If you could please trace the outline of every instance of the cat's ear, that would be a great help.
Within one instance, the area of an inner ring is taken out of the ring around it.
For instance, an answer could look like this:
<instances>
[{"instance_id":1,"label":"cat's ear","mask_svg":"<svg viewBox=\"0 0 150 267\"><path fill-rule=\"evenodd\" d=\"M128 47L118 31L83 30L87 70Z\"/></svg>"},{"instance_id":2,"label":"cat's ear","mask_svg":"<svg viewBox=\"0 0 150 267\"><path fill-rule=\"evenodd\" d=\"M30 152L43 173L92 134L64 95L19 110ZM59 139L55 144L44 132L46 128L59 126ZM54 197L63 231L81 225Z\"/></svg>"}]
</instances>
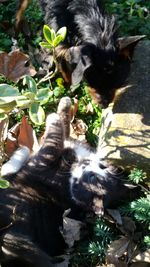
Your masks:
<instances>
[{"instance_id":1,"label":"cat's ear","mask_svg":"<svg viewBox=\"0 0 150 267\"><path fill-rule=\"evenodd\" d=\"M136 36L131 36L118 38L119 54L130 60L132 59L134 50L139 41L143 39L146 36L144 35L138 35Z\"/></svg>"},{"instance_id":2,"label":"cat's ear","mask_svg":"<svg viewBox=\"0 0 150 267\"><path fill-rule=\"evenodd\" d=\"M85 71L91 67L92 65L92 56L91 56L93 52L93 45L87 45L83 46L78 46L72 47L69 49L70 59L70 63L72 71L71 77L71 81L72 85L76 85L80 83L83 78Z\"/></svg>"}]
</instances>

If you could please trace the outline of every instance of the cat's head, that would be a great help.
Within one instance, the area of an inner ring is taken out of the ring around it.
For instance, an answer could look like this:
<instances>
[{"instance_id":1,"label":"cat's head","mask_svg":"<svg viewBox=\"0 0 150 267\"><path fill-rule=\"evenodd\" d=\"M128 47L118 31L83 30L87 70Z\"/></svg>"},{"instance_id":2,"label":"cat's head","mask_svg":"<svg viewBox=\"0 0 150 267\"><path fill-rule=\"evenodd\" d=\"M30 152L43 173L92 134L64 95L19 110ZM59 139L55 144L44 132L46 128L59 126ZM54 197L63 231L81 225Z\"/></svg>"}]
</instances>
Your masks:
<instances>
[{"instance_id":1,"label":"cat's head","mask_svg":"<svg viewBox=\"0 0 150 267\"><path fill-rule=\"evenodd\" d=\"M105 208L114 208L121 204L122 200L123 201L134 199L137 195L139 191L137 187L130 184L124 179L125 175L122 170L122 169L111 166L106 166L100 162L97 158L95 153L92 158L84 159L73 165L72 170L72 174L70 186L72 199L77 205L88 211L92 211L99 216L103 215Z\"/></svg>"}]
</instances>

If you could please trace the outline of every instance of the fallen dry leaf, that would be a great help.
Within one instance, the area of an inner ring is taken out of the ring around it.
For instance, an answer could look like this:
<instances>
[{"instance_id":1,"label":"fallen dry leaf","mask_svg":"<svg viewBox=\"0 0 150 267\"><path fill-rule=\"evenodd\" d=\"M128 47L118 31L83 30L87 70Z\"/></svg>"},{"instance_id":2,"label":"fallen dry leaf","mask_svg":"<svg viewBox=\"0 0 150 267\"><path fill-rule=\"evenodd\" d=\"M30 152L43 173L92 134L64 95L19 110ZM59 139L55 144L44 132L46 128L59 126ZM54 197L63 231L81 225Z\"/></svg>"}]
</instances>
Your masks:
<instances>
[{"instance_id":1,"label":"fallen dry leaf","mask_svg":"<svg viewBox=\"0 0 150 267\"><path fill-rule=\"evenodd\" d=\"M110 215L115 222L116 224L121 225L122 225L122 220L119 210L115 209L107 209L108 214Z\"/></svg>"},{"instance_id":2,"label":"fallen dry leaf","mask_svg":"<svg viewBox=\"0 0 150 267\"><path fill-rule=\"evenodd\" d=\"M137 263L133 263L129 266L132 267L150 267L150 263L144 262L135 262Z\"/></svg>"},{"instance_id":3,"label":"fallen dry leaf","mask_svg":"<svg viewBox=\"0 0 150 267\"><path fill-rule=\"evenodd\" d=\"M25 146L29 148L31 152L32 151L36 151L40 148L39 147L35 132L32 128L32 127L28 122L27 118L24 116L22 119L21 123L18 123L14 126L8 131L8 135L6 145L6 154L10 157L16 149L20 146Z\"/></svg>"},{"instance_id":4,"label":"fallen dry leaf","mask_svg":"<svg viewBox=\"0 0 150 267\"><path fill-rule=\"evenodd\" d=\"M18 147L17 139L19 134L20 123L18 123L15 125L10 129L9 130L7 135L7 139L5 149L5 151L8 157L10 157L13 153Z\"/></svg>"},{"instance_id":5,"label":"fallen dry leaf","mask_svg":"<svg viewBox=\"0 0 150 267\"><path fill-rule=\"evenodd\" d=\"M36 136L32 127L28 122L27 118L24 116L22 119L22 121L20 125L19 133L18 138L18 145L21 145L26 146L31 150L33 150L33 144L34 146L34 147L38 146L38 142Z\"/></svg>"},{"instance_id":6,"label":"fallen dry leaf","mask_svg":"<svg viewBox=\"0 0 150 267\"><path fill-rule=\"evenodd\" d=\"M62 233L65 240L68 245L69 249L70 248L74 245L74 242L80 240L81 238L81 228L84 228L85 226L85 224L79 221L66 217L64 217L63 222L63 231Z\"/></svg>"},{"instance_id":7,"label":"fallen dry leaf","mask_svg":"<svg viewBox=\"0 0 150 267\"><path fill-rule=\"evenodd\" d=\"M71 109L71 121L73 121L78 110L78 99L74 98L73 99L74 102Z\"/></svg>"},{"instance_id":8,"label":"fallen dry leaf","mask_svg":"<svg viewBox=\"0 0 150 267\"><path fill-rule=\"evenodd\" d=\"M135 262L139 262L137 261L141 262L145 262L150 264L150 249L149 249L144 252L140 253L134 257L132 261Z\"/></svg>"},{"instance_id":9,"label":"fallen dry leaf","mask_svg":"<svg viewBox=\"0 0 150 267\"><path fill-rule=\"evenodd\" d=\"M109 264L114 264L115 266L116 267L127 267L129 263L131 263L134 256L137 250L137 246L132 240L132 235L131 237L127 236L128 237L122 237L119 239L112 242L109 247L107 251L106 258L106 262Z\"/></svg>"},{"instance_id":10,"label":"fallen dry leaf","mask_svg":"<svg viewBox=\"0 0 150 267\"><path fill-rule=\"evenodd\" d=\"M70 128L70 136L73 138L83 142L86 142L86 138L85 136L87 129L87 125L80 119L76 119L75 122L72 122Z\"/></svg>"},{"instance_id":11,"label":"fallen dry leaf","mask_svg":"<svg viewBox=\"0 0 150 267\"><path fill-rule=\"evenodd\" d=\"M110 255L108 259L107 258L108 262L106 265L108 267L128 267L128 265L125 261L121 260L116 257L115 257L112 255Z\"/></svg>"},{"instance_id":12,"label":"fallen dry leaf","mask_svg":"<svg viewBox=\"0 0 150 267\"><path fill-rule=\"evenodd\" d=\"M113 258L118 258L122 257L127 250L128 246L129 246L130 240L126 237L121 237L121 238L112 242L109 247L107 251L107 257L106 255L107 261L108 263L112 263L109 260L109 259L115 257Z\"/></svg>"},{"instance_id":13,"label":"fallen dry leaf","mask_svg":"<svg viewBox=\"0 0 150 267\"><path fill-rule=\"evenodd\" d=\"M18 82L23 76L27 75L34 76L36 73L35 68L31 65L29 56L23 53L18 50L14 50L16 51L13 51L8 54L5 52L0 52L0 74L4 75L6 78L11 80L14 82Z\"/></svg>"},{"instance_id":14,"label":"fallen dry leaf","mask_svg":"<svg viewBox=\"0 0 150 267\"><path fill-rule=\"evenodd\" d=\"M63 255L64 261L60 262L61 263L52 264L52 267L68 267L69 265L70 256L66 255Z\"/></svg>"},{"instance_id":15,"label":"fallen dry leaf","mask_svg":"<svg viewBox=\"0 0 150 267\"><path fill-rule=\"evenodd\" d=\"M129 217L126 216L122 217L122 226L118 227L122 233L123 233L129 236L129 237L133 236L134 233L136 229L136 227L135 222Z\"/></svg>"}]
</instances>

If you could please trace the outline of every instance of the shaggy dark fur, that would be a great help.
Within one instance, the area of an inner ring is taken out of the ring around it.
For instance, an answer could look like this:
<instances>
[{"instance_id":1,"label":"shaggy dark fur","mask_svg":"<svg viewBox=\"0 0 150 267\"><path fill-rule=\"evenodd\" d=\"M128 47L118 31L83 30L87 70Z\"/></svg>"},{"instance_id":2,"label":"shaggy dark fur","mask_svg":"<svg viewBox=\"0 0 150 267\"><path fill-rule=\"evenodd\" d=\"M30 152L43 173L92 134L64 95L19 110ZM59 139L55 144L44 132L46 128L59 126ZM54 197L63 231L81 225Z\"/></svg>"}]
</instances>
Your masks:
<instances>
[{"instance_id":1,"label":"shaggy dark fur","mask_svg":"<svg viewBox=\"0 0 150 267\"><path fill-rule=\"evenodd\" d=\"M45 23L52 27L56 31L63 26L67 26L67 36L63 44L56 49L56 54L59 69L67 83L74 85L78 83L82 80L86 80L90 87L90 91L94 99L95 99L105 108L113 99L115 92L115 90L121 86L127 77L129 70L134 47L136 44L143 36L139 36L124 38L118 38L116 23L115 17L106 13L102 5L102 1L98 0L39 0L40 3L44 11L45 17Z\"/></svg>"},{"instance_id":2,"label":"shaggy dark fur","mask_svg":"<svg viewBox=\"0 0 150 267\"><path fill-rule=\"evenodd\" d=\"M68 148L64 144L64 136L67 131L64 131L64 121L60 120L60 115L54 113L48 116L46 126L43 143L38 153L31 157L27 163L17 174L6 177L10 182L10 187L7 189L0 189L0 263L2 267L14 267L18 266L31 267L52 267L52 257L61 254L66 247L64 240L59 230L62 225L62 217L65 209L71 208L75 212L78 208L82 211L89 211L101 216L104 208L116 207L121 200L128 200L136 195L137 189L135 188L131 190L125 183L123 173L111 166L104 165L99 159L97 154L73 141L69 142ZM65 98L63 103L69 103L67 111L71 103L69 99Z\"/></svg>"}]
</instances>

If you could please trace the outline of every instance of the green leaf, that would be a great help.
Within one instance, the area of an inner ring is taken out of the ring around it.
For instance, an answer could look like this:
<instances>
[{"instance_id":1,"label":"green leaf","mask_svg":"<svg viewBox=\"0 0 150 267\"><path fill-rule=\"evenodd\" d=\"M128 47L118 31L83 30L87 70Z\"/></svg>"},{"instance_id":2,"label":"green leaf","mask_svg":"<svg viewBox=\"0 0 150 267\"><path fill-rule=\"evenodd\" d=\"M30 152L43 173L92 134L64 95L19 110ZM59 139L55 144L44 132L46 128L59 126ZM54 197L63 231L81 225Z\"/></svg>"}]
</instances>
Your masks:
<instances>
[{"instance_id":1,"label":"green leaf","mask_svg":"<svg viewBox=\"0 0 150 267\"><path fill-rule=\"evenodd\" d=\"M48 102L49 98L51 97L51 93L49 89L50 88L45 88L43 89L39 89L36 96L36 100L40 102L41 106L42 105Z\"/></svg>"},{"instance_id":2,"label":"green leaf","mask_svg":"<svg viewBox=\"0 0 150 267\"><path fill-rule=\"evenodd\" d=\"M61 28L57 31L56 36L61 36L63 42L64 38L65 39L67 32L67 28L65 26Z\"/></svg>"},{"instance_id":3,"label":"green leaf","mask_svg":"<svg viewBox=\"0 0 150 267\"><path fill-rule=\"evenodd\" d=\"M63 40L62 36L57 36L54 40L53 45L54 47L58 46L58 45L62 40L63 42Z\"/></svg>"},{"instance_id":4,"label":"green leaf","mask_svg":"<svg viewBox=\"0 0 150 267\"><path fill-rule=\"evenodd\" d=\"M20 95L19 90L17 88L7 84L0 84L0 97L7 97L16 96Z\"/></svg>"},{"instance_id":5,"label":"green leaf","mask_svg":"<svg viewBox=\"0 0 150 267\"><path fill-rule=\"evenodd\" d=\"M5 101L4 98L0 98L0 113L9 113L10 111L14 109L14 108L17 104L15 100L9 100Z\"/></svg>"},{"instance_id":6,"label":"green leaf","mask_svg":"<svg viewBox=\"0 0 150 267\"><path fill-rule=\"evenodd\" d=\"M53 47L53 46L47 42L41 42L39 43L43 48L52 49Z\"/></svg>"},{"instance_id":7,"label":"green leaf","mask_svg":"<svg viewBox=\"0 0 150 267\"><path fill-rule=\"evenodd\" d=\"M0 180L0 188L5 189L9 187L9 182L7 180L1 179Z\"/></svg>"},{"instance_id":8,"label":"green leaf","mask_svg":"<svg viewBox=\"0 0 150 267\"><path fill-rule=\"evenodd\" d=\"M4 120L4 119L8 118L6 114L2 113L1 115L0 113L0 121Z\"/></svg>"},{"instance_id":9,"label":"green leaf","mask_svg":"<svg viewBox=\"0 0 150 267\"><path fill-rule=\"evenodd\" d=\"M26 92L24 92L23 95L30 100L32 100L32 102L35 98L36 94L30 91L31 92L28 91Z\"/></svg>"},{"instance_id":10,"label":"green leaf","mask_svg":"<svg viewBox=\"0 0 150 267\"><path fill-rule=\"evenodd\" d=\"M49 44L53 46L53 42L56 37L55 31L48 26L49 25L44 25L43 29L43 33L45 38Z\"/></svg>"},{"instance_id":11,"label":"green leaf","mask_svg":"<svg viewBox=\"0 0 150 267\"><path fill-rule=\"evenodd\" d=\"M55 89L53 91L55 97L59 97L61 94L61 89L59 87L55 87Z\"/></svg>"},{"instance_id":12,"label":"green leaf","mask_svg":"<svg viewBox=\"0 0 150 267\"><path fill-rule=\"evenodd\" d=\"M28 99L23 95L22 96L18 96L16 99L17 105L18 107L25 108L29 107L29 106L32 102L32 101Z\"/></svg>"},{"instance_id":13,"label":"green leaf","mask_svg":"<svg viewBox=\"0 0 150 267\"><path fill-rule=\"evenodd\" d=\"M23 80L23 85L27 84L29 91L35 94L36 94L37 90L37 86L35 80L30 76L26 75Z\"/></svg>"},{"instance_id":14,"label":"green leaf","mask_svg":"<svg viewBox=\"0 0 150 267\"><path fill-rule=\"evenodd\" d=\"M45 113L43 109L40 105L39 103L34 103L30 106L29 110L29 114L30 118L34 124L35 123L36 125L40 125L43 124L43 123L45 119Z\"/></svg>"},{"instance_id":15,"label":"green leaf","mask_svg":"<svg viewBox=\"0 0 150 267\"><path fill-rule=\"evenodd\" d=\"M59 78L56 79L56 84L57 82L58 87L63 88L64 88L64 80L63 79L59 77Z\"/></svg>"}]
</instances>

